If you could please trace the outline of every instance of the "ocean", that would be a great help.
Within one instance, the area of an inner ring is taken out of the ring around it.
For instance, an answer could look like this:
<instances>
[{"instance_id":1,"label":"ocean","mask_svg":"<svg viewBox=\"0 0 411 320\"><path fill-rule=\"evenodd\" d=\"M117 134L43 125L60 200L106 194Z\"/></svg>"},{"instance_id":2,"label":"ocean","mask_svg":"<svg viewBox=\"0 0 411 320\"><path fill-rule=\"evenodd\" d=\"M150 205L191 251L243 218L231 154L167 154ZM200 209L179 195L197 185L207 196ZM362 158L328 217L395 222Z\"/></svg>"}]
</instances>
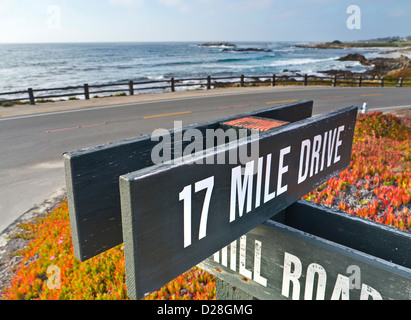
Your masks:
<instances>
[{"instance_id":1,"label":"ocean","mask_svg":"<svg viewBox=\"0 0 411 320\"><path fill-rule=\"evenodd\" d=\"M201 43L185 43L69 43L47 44L0 44L0 93L5 92L25 90L28 88L39 89L72 86L80 86L86 83L92 85L110 83L120 83L131 80L138 81L191 78L202 77L209 75L216 77L244 75L248 76L265 75L295 75L299 73L320 76L324 75L318 71L334 69L350 70L354 72L364 72L371 67L362 66L359 62L337 61L348 53L359 52L369 59L380 55L382 51L375 49L313 49L297 47L299 43L279 42L234 42L235 48L223 46L201 46ZM247 48L257 49L259 51L238 50ZM181 87L177 90L184 90L187 88Z\"/></svg>"}]
</instances>

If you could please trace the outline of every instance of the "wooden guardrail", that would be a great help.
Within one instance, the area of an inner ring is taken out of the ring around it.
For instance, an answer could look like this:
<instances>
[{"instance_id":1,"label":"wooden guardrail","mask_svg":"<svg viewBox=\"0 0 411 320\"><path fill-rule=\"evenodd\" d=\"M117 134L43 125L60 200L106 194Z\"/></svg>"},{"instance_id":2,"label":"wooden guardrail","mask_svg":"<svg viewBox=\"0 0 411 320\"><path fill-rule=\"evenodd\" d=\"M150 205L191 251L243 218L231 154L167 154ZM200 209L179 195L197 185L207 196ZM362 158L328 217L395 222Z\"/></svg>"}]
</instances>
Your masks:
<instances>
[{"instance_id":1,"label":"wooden guardrail","mask_svg":"<svg viewBox=\"0 0 411 320\"><path fill-rule=\"evenodd\" d=\"M178 87L186 87L199 86L208 90L217 87L233 85L242 87L263 84L272 86L283 85L329 85L334 87L338 86L376 86L380 87L389 86L403 87L407 86L411 86L411 79L406 79L400 78L392 80L388 80L383 78L378 79L364 78L339 78L336 76L317 77L308 75L294 76L279 76L272 74L273 75L250 76L241 75L237 76L217 77L210 76L197 78L190 78L176 79L173 77L169 79L159 80L140 81L136 82L131 80L127 82L90 85L86 83L85 85L39 89L28 88L27 90L0 93L0 103L28 101L32 106L41 100L54 98L83 96L88 101L91 95L105 93L120 93L133 95L138 91L161 90L175 92ZM12 96L17 94L21 97L2 99L2 96ZM231 79L231 83L226 81Z\"/></svg>"}]
</instances>

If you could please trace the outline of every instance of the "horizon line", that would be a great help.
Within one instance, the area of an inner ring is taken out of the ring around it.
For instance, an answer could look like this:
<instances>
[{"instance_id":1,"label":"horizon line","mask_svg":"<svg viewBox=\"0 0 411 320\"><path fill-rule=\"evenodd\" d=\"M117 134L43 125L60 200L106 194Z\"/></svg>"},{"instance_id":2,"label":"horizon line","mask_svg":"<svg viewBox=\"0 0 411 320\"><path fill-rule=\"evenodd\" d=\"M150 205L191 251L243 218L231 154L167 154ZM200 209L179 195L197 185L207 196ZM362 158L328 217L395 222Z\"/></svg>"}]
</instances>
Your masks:
<instances>
[{"instance_id":1,"label":"horizon line","mask_svg":"<svg viewBox=\"0 0 411 320\"><path fill-rule=\"evenodd\" d=\"M190 40L163 40L165 41L160 40L146 41L131 40L129 41L59 41L53 42L55 41L45 42L42 41L38 42L0 42L0 44L76 44L97 43L95 44L102 43L220 43L224 42L229 43L266 43L285 42L283 43L292 42L327 42L325 41L319 41L297 40L237 40L239 41L233 40Z\"/></svg>"}]
</instances>

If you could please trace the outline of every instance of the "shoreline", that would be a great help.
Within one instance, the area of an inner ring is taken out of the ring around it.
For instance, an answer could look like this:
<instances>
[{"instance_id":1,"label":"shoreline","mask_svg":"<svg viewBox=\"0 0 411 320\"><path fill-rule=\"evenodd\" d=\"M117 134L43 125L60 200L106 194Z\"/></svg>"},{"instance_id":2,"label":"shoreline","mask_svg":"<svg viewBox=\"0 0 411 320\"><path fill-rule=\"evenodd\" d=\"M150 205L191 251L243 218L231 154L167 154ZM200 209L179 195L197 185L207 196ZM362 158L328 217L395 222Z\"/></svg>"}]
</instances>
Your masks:
<instances>
[{"instance_id":1,"label":"shoreline","mask_svg":"<svg viewBox=\"0 0 411 320\"><path fill-rule=\"evenodd\" d=\"M325 78L331 76L335 76L343 78L351 78L368 77L371 81L377 77L384 77L393 73L399 72L404 69L404 59L408 61L406 63L409 70L405 74L411 78L411 46L398 47L394 46L378 47L353 47L343 44L335 46L331 43L315 43L304 45L292 45L289 47L298 47L309 48L314 50L319 48L328 49L342 49L347 48L355 52L346 55L363 55L363 50L375 49L380 51L375 58L366 59L365 56L362 60L343 60L346 56L337 59L334 61L345 61L358 62L363 65L373 69L357 71L351 71L352 64L343 64L337 69L332 69L333 65L323 70L305 72L300 68L293 70L289 68L283 70L275 73L279 82L289 82L288 86L293 86L293 82L304 77L305 73L310 77ZM7 109L25 109L24 105L29 102L20 103L3 101L4 107L2 104L2 100L0 97L0 118L15 114L20 114L18 111L4 111ZM45 99L38 97L36 103L36 110L43 109L43 106L58 103L65 104L69 100ZM87 105L91 107L97 104L107 105L104 100L120 97L103 95L99 97L92 97ZM151 96L159 96L167 94L171 94L171 92L151 92L149 91L136 94L138 101L148 101L140 97ZM238 82L224 82L216 83L212 91L230 88L235 88ZM270 81L266 77L248 76L252 79L248 86L265 86L261 82ZM172 94L173 96L186 92L198 92L207 91L202 87L198 89L188 87L187 91L178 91ZM224 44L227 47L234 50L230 43L206 43L202 46L220 45ZM84 105L81 95L75 94L73 101L81 101L80 108ZM254 47L240 50L257 50ZM129 89L119 89L118 93L126 91ZM126 101L136 102L136 100L129 98ZM363 64L364 59L368 61L368 64ZM176 77L176 83L182 86ZM41 89L43 92L47 89ZM200 85L205 87L205 84ZM96 103L97 99L100 102Z\"/></svg>"}]
</instances>

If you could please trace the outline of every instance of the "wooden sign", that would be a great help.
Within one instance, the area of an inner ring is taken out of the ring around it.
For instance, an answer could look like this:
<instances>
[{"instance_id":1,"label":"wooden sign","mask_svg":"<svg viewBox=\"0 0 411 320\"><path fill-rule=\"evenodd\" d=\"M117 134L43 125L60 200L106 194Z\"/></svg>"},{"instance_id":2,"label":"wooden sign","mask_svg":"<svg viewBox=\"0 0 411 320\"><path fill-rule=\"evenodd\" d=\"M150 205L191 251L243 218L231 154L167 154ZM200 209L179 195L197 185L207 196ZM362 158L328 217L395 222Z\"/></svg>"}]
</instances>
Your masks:
<instances>
[{"instance_id":1,"label":"wooden sign","mask_svg":"<svg viewBox=\"0 0 411 320\"><path fill-rule=\"evenodd\" d=\"M123 235L125 250L127 285L129 298L140 299L157 289L283 210L348 166L350 162L353 137L357 114L357 107L352 107L289 124L260 134L258 139L259 149L259 157L244 164L231 164L228 160L231 151L237 150L256 142L244 140L238 145L219 147L197 154L189 159L197 163L161 164L125 175L120 178L120 185ZM225 164L216 164L221 157L226 159Z\"/></svg>"},{"instance_id":2,"label":"wooden sign","mask_svg":"<svg viewBox=\"0 0 411 320\"><path fill-rule=\"evenodd\" d=\"M91 148L70 152L64 154L67 189L74 251L75 255L80 261L84 261L123 243L119 186L119 176L134 171L153 166L151 155L152 150L159 142L151 140L151 135L142 137L134 138ZM184 134L184 130L197 129L205 135L205 131L218 129L221 122L233 120L241 116L255 116L281 120L289 122L295 122L312 116L313 101L301 101L301 102L289 104L261 110L241 115L184 127L180 135ZM180 141L183 149L191 143L188 141ZM171 131L171 142L176 142L175 132ZM172 149L172 157L176 158L182 156L177 154Z\"/></svg>"},{"instance_id":3,"label":"wooden sign","mask_svg":"<svg viewBox=\"0 0 411 320\"><path fill-rule=\"evenodd\" d=\"M217 300L231 295L230 291L235 286L237 294L241 291L245 293L251 298L262 300L391 300L411 300L411 233L402 231L334 210L304 201L300 201L288 208L281 214L254 229L200 264L199 267L215 275L230 286L218 287Z\"/></svg>"}]
</instances>

